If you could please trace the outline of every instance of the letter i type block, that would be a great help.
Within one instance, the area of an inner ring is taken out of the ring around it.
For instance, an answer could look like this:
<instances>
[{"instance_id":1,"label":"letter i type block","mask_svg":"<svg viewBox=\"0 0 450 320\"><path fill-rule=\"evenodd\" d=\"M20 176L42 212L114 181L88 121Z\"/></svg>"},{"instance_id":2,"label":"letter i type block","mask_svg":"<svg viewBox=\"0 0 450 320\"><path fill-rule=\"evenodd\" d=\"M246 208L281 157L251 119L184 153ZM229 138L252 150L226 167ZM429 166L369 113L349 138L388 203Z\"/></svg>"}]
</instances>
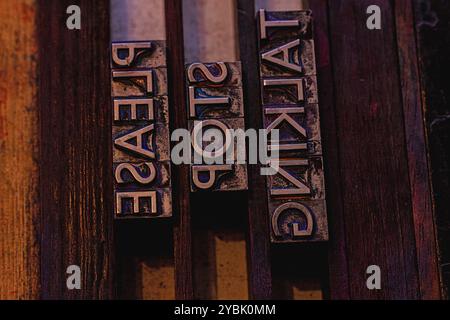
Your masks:
<instances>
[{"instance_id":1,"label":"letter i type block","mask_svg":"<svg viewBox=\"0 0 450 320\"><path fill-rule=\"evenodd\" d=\"M142 41L113 43L111 52L112 60L112 119L114 196L114 215L116 219L137 218L147 218L168 217L172 215L171 187L169 150L170 146L169 133L169 111L167 91L167 76L165 42L161 41Z\"/></svg>"},{"instance_id":2,"label":"letter i type block","mask_svg":"<svg viewBox=\"0 0 450 320\"><path fill-rule=\"evenodd\" d=\"M268 146L272 150L277 149L280 154L278 173L267 178L268 204L271 226L271 238L273 242L289 242L322 241L328 240L328 233L323 166L315 57L312 24L312 12L305 11L267 12L261 9L258 14L260 74L261 78L263 118L264 126L269 132L278 128L280 140Z\"/></svg>"}]
</instances>

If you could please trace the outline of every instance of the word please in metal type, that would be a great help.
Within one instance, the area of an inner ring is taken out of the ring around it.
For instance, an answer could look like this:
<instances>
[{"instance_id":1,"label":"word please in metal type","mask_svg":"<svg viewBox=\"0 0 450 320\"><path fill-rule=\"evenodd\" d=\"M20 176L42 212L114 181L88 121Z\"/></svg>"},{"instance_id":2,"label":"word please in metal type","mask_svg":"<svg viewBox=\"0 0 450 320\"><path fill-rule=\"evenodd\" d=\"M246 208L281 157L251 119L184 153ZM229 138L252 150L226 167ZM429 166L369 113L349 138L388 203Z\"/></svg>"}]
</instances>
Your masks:
<instances>
[{"instance_id":1,"label":"word please in metal type","mask_svg":"<svg viewBox=\"0 0 450 320\"><path fill-rule=\"evenodd\" d=\"M267 12L263 9L258 13L260 74L262 87L262 102L264 127L269 131L279 128L279 142L268 147L279 152L279 166L277 174L267 177L268 205L271 227L271 238L273 242L325 241L328 237L320 125L314 46L312 24L312 15L310 11Z\"/></svg>"},{"instance_id":2,"label":"word please in metal type","mask_svg":"<svg viewBox=\"0 0 450 320\"><path fill-rule=\"evenodd\" d=\"M172 215L170 167L169 113L168 108L166 54L165 41L146 41L144 42L125 42L112 44L112 74L113 124L112 128L113 144L113 174L114 178L115 218L119 219L128 218L141 218L168 217Z\"/></svg>"}]
</instances>

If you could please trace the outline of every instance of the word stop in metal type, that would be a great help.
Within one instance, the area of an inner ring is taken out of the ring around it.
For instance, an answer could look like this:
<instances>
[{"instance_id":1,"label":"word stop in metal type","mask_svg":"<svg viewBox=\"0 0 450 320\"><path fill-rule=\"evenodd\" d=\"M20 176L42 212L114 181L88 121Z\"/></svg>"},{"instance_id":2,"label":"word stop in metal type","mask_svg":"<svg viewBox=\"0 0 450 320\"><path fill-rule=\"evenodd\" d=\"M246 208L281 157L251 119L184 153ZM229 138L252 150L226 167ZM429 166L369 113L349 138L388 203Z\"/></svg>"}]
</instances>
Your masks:
<instances>
[{"instance_id":1,"label":"word stop in metal type","mask_svg":"<svg viewBox=\"0 0 450 320\"><path fill-rule=\"evenodd\" d=\"M235 191L248 189L247 170L247 164L238 164L236 160L237 152L233 152L234 157L227 162L226 153L232 149L236 151L237 145L229 130L245 130L241 66L241 62L217 62L215 63L193 63L186 66L186 79L187 83L189 126L192 138L192 154L191 177L191 191ZM207 142L203 137L203 133L209 130L216 130L223 138L217 150L209 152L206 146ZM195 161L195 155L200 155L200 161ZM205 157L212 162L206 163ZM245 145L239 146L245 149Z\"/></svg>"},{"instance_id":2,"label":"word stop in metal type","mask_svg":"<svg viewBox=\"0 0 450 320\"><path fill-rule=\"evenodd\" d=\"M259 51L263 117L264 127L269 131L279 129L279 143L270 145L270 150L278 149L280 156L277 174L267 177L268 205L271 227L271 240L275 242L328 241L327 220L321 138L314 46L312 24L312 15L310 11L267 12L262 9L259 13L258 21L259 29Z\"/></svg>"},{"instance_id":3,"label":"word stop in metal type","mask_svg":"<svg viewBox=\"0 0 450 320\"><path fill-rule=\"evenodd\" d=\"M112 44L112 76L113 122L112 130L113 142L114 208L116 218L138 218L168 217L172 215L170 160L169 113L167 90L166 46L164 41L146 41L144 42L125 42Z\"/></svg>"}]
</instances>

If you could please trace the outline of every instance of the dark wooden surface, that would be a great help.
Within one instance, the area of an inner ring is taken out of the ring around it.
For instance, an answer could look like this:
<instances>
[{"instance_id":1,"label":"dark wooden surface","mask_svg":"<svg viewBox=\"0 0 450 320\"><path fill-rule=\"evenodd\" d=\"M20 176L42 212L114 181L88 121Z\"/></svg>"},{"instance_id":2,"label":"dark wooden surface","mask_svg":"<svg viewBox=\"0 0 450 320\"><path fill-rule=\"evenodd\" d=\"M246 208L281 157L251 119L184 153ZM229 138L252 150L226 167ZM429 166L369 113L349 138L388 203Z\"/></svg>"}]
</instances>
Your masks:
<instances>
[{"instance_id":1,"label":"dark wooden surface","mask_svg":"<svg viewBox=\"0 0 450 320\"><path fill-rule=\"evenodd\" d=\"M251 299L270 299L272 295L270 256L269 224L267 210L266 184L265 177L260 174L260 167L257 165L248 165L249 188L248 195L248 259L249 289ZM243 73L244 103L246 111L246 128L251 128L258 129L263 128L262 119L262 109L259 73L258 52L257 42L258 38L257 27L255 17L255 1L251 0L239 0L237 4L238 8L239 41L240 45L240 58L242 62Z\"/></svg>"},{"instance_id":2,"label":"dark wooden surface","mask_svg":"<svg viewBox=\"0 0 450 320\"><path fill-rule=\"evenodd\" d=\"M333 280L329 282L328 294L328 298L337 299L349 299L348 266L346 255L346 236L342 198L341 179L339 152L339 142L336 134L337 130L336 125L336 113L334 103L335 96L334 92L333 73L333 67L331 61L330 39L328 15L328 0L310 0L309 7L313 12L315 45L317 70L319 101L324 159L325 181L327 188L327 206L330 238L328 247L329 273Z\"/></svg>"},{"instance_id":3,"label":"dark wooden surface","mask_svg":"<svg viewBox=\"0 0 450 320\"><path fill-rule=\"evenodd\" d=\"M428 143L431 163L431 171L438 240L439 238L440 264L442 271L442 281L444 294L447 299L450 286L450 176L450 89L448 77L450 73L450 2L445 0L414 0L415 18L418 41L419 55L419 61L422 97L425 110Z\"/></svg>"},{"instance_id":4,"label":"dark wooden surface","mask_svg":"<svg viewBox=\"0 0 450 320\"><path fill-rule=\"evenodd\" d=\"M420 298L412 202L403 116L401 83L396 34L395 8L392 1L382 0L334 0L329 2L329 26L335 95L336 132L340 165L343 218L338 224L345 226L345 245L335 249L344 251L334 255L345 255L348 263L348 277L349 299L413 299ZM379 5L382 11L382 31L367 30L365 10L372 4ZM374 264L381 268L382 290L368 290L366 286L366 268ZM331 297L338 296L342 279L337 270L330 269ZM340 269L344 265L341 260Z\"/></svg>"},{"instance_id":5,"label":"dark wooden surface","mask_svg":"<svg viewBox=\"0 0 450 320\"><path fill-rule=\"evenodd\" d=\"M111 140L110 64L109 55L109 0L94 1L86 0L73 1L65 0L40 0L37 33L39 37L39 84L38 101L41 121L40 152L41 240L41 281L42 299L98 299L111 298L113 294L112 259L112 217ZM82 12L82 29L73 31L66 28L66 8L73 4L79 5ZM66 268L73 264L81 266L81 290L68 290L66 286Z\"/></svg>"},{"instance_id":6,"label":"dark wooden surface","mask_svg":"<svg viewBox=\"0 0 450 320\"><path fill-rule=\"evenodd\" d=\"M413 3L409 0L397 0L395 4L395 13L401 85L403 100L403 108L410 183L410 189L412 201L413 218L417 252L418 271L420 291L420 299L440 299L439 275L436 241L435 222L431 198L431 191L425 134L424 117L422 110L421 91L417 56L415 30L413 10Z\"/></svg>"},{"instance_id":7,"label":"dark wooden surface","mask_svg":"<svg viewBox=\"0 0 450 320\"><path fill-rule=\"evenodd\" d=\"M132 300L151 299L175 299L174 295L173 274L168 275L160 269L166 270L169 269L173 272L173 247L172 224L171 219L134 219L130 220L115 221L115 261L114 270L115 274L116 294L115 298L120 299ZM153 274L156 279L153 281Z\"/></svg>"},{"instance_id":8,"label":"dark wooden surface","mask_svg":"<svg viewBox=\"0 0 450 320\"><path fill-rule=\"evenodd\" d=\"M449 286L449 211L450 177L448 83L449 5L446 1L414 0L418 47L416 51L411 2L407 0L310 0L309 4L314 13L316 50L330 236L328 247L328 278L324 256L326 245L278 247L271 248L269 241L265 181L257 166L249 166L248 204L242 195L236 195L236 207L248 206L248 268L250 297L254 299L272 298L272 282L287 269L283 282L311 275L322 279L327 291L326 297L333 299L436 299L440 297L434 229L422 115L422 107L426 108L426 124L431 155L431 167L444 285ZM40 263L41 298L51 299L110 298L114 296L113 276L111 146L111 115L109 57L109 1L73 1L39 0L39 84L38 101L41 132L39 137L41 216ZM170 224L146 226L133 224L120 227L116 243L120 297L137 298L144 296L140 288L126 286L139 277L133 264L126 259L151 259L155 256L165 256L171 262ZM188 165L173 169L174 207L173 230L173 258L175 269L175 294L178 299L194 298L190 199ZM257 58L257 35L253 0L239 0L238 10L247 128L262 128ZM181 0L166 1L166 16L171 116L171 129L187 127L184 75L184 62ZM65 28L65 9L73 3L82 7L82 31L70 31ZM382 8L382 31L371 31L366 28L366 8L374 3ZM382 274L382 290L372 292L366 288L366 268L373 264L380 265ZM82 291L66 289L66 268L72 264L80 264L82 272ZM288 255L296 255L294 262L304 268L284 268L282 263L289 263ZM285 292L274 285L275 298L285 297ZM163 240L166 244L158 249L154 242ZM214 206L213 197L205 202ZM313 260L302 264L304 258ZM197 212L206 214L206 208Z\"/></svg>"},{"instance_id":9,"label":"dark wooden surface","mask_svg":"<svg viewBox=\"0 0 450 320\"><path fill-rule=\"evenodd\" d=\"M189 165L181 165L179 166L173 166L172 174L173 192L173 208L174 212L173 217L175 280L175 294L177 299L192 299L194 295L193 291L192 256L192 241L191 230ZM187 112L184 69L184 50L183 27L182 0L165 1L167 48L169 99L171 123L171 131L178 128L187 128L187 121L188 117Z\"/></svg>"}]
</instances>

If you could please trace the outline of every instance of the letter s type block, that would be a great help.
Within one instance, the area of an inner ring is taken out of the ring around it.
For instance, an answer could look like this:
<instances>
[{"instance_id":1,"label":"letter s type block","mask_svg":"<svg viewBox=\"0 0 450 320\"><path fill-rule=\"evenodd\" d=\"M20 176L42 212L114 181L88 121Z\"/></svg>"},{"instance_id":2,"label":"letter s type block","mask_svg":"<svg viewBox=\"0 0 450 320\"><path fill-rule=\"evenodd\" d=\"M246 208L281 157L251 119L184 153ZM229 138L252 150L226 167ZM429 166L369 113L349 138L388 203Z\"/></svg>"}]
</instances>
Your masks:
<instances>
[{"instance_id":1,"label":"letter s type block","mask_svg":"<svg viewBox=\"0 0 450 320\"><path fill-rule=\"evenodd\" d=\"M116 219L170 217L172 213L172 202L170 162L169 111L167 88L166 46L164 41L141 41L139 42L128 42L112 43L111 53L112 99L113 174L114 180L114 215Z\"/></svg>"},{"instance_id":2,"label":"letter s type block","mask_svg":"<svg viewBox=\"0 0 450 320\"><path fill-rule=\"evenodd\" d=\"M269 150L278 150L280 155L277 174L267 177L267 186L268 208L271 226L271 241L282 242L328 241L328 233L323 166L319 108L316 73L316 69L311 11L267 12L261 9L258 14L260 74L261 78L263 119L264 127L269 131L278 129L280 138L278 142L269 146Z\"/></svg>"}]
</instances>

